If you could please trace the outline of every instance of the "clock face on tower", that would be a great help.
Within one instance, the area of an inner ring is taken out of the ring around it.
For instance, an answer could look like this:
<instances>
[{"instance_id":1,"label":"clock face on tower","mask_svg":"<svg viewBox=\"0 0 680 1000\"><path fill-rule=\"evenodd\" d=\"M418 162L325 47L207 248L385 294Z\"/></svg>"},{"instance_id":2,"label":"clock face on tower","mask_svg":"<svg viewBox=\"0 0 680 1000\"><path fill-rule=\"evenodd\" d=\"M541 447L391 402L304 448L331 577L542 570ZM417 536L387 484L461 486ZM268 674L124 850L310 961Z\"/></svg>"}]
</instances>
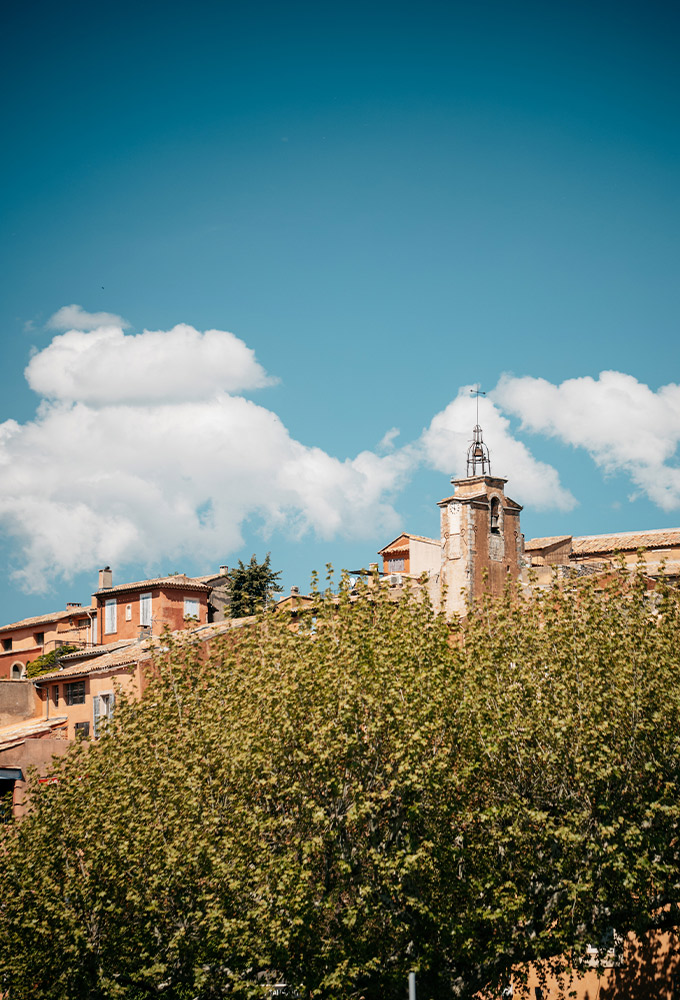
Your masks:
<instances>
[{"instance_id":1,"label":"clock face on tower","mask_svg":"<svg viewBox=\"0 0 680 1000\"><path fill-rule=\"evenodd\" d=\"M459 534L461 529L461 504L457 502L451 502L448 506L448 512L449 534Z\"/></svg>"}]
</instances>

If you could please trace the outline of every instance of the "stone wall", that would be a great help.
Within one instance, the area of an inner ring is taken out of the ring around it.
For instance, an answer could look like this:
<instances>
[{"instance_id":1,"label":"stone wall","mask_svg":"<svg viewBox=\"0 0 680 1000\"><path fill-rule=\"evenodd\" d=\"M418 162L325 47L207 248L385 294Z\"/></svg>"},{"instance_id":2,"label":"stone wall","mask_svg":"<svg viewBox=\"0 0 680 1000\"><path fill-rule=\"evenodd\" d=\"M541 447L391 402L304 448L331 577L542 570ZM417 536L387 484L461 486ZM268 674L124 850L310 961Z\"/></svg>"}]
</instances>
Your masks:
<instances>
[{"instance_id":1,"label":"stone wall","mask_svg":"<svg viewBox=\"0 0 680 1000\"><path fill-rule=\"evenodd\" d=\"M0 727L11 725L40 715L41 711L33 683L28 680L16 680L0 679Z\"/></svg>"}]
</instances>

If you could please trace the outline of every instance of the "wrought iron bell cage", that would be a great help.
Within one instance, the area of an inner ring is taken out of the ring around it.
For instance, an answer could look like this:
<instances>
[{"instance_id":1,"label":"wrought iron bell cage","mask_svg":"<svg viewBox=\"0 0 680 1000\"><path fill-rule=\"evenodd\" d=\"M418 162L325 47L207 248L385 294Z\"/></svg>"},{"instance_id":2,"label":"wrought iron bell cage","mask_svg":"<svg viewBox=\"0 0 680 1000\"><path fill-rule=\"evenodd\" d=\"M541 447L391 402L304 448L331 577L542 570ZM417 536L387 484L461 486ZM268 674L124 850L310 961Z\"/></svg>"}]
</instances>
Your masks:
<instances>
[{"instance_id":1,"label":"wrought iron bell cage","mask_svg":"<svg viewBox=\"0 0 680 1000\"><path fill-rule=\"evenodd\" d=\"M478 423L473 430L473 440L467 452L467 476L490 475L491 471L489 452L488 448L483 441L482 430Z\"/></svg>"}]
</instances>

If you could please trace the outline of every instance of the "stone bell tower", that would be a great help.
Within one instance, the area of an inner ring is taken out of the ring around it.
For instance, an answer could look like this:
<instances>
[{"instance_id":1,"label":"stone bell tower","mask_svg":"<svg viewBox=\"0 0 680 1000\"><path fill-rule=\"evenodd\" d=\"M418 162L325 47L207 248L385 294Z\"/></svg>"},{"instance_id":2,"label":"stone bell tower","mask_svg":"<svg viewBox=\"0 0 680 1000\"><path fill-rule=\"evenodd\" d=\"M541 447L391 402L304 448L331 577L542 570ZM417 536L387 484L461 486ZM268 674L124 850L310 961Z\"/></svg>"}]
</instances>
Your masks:
<instances>
[{"instance_id":1,"label":"stone bell tower","mask_svg":"<svg viewBox=\"0 0 680 1000\"><path fill-rule=\"evenodd\" d=\"M492 476L488 449L483 440L481 427L477 424L473 431L473 440L468 450L466 478L452 479L454 494L440 501L442 562L440 578L442 589L442 606L448 619L465 614L467 604L486 592L500 597L508 581L515 582L519 579L523 542L520 526L520 505L505 496L504 487L507 479Z\"/></svg>"}]
</instances>

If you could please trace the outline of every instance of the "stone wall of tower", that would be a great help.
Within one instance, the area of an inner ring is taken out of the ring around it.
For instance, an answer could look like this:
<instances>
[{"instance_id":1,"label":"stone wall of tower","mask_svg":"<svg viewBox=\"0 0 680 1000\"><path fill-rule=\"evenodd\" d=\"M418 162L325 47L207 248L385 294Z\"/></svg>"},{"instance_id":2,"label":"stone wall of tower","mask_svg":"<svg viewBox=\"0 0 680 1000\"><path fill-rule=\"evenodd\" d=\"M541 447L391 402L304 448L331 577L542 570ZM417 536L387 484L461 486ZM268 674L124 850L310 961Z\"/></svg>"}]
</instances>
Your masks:
<instances>
[{"instance_id":1,"label":"stone wall of tower","mask_svg":"<svg viewBox=\"0 0 680 1000\"><path fill-rule=\"evenodd\" d=\"M449 619L465 614L470 591L470 581L474 566L474 548L471 544L472 524L470 520L468 507L453 497L440 504L442 563L440 574L441 608Z\"/></svg>"},{"instance_id":2,"label":"stone wall of tower","mask_svg":"<svg viewBox=\"0 0 680 1000\"><path fill-rule=\"evenodd\" d=\"M522 540L519 521L520 506L504 496L505 480L489 476L475 476L454 481L455 495L440 502L441 518L442 569L440 578L442 589L442 606L448 618L465 614L468 603L487 591L495 596L501 596L508 581L519 580L522 552Z\"/></svg>"}]
</instances>

